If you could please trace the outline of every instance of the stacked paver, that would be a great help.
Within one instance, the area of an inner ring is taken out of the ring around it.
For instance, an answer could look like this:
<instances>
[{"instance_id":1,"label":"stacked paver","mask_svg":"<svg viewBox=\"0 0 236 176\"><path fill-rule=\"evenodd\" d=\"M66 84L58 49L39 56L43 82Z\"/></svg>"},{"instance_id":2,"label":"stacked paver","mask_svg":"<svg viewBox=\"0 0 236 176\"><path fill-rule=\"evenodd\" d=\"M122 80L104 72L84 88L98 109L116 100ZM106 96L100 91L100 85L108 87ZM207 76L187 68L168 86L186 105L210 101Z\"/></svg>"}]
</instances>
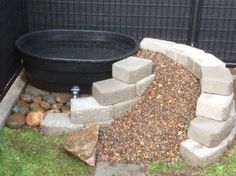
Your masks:
<instances>
[{"instance_id":1,"label":"stacked paver","mask_svg":"<svg viewBox=\"0 0 236 176\"><path fill-rule=\"evenodd\" d=\"M235 119L235 105L233 99L233 80L230 71L226 68L224 63L214 56L199 49L182 44L177 44L172 42L149 38L145 38L140 44L141 48L159 52L171 58L177 63L182 65L200 79L201 83L201 94L198 98L196 112L196 118L192 120L189 126L188 133L189 139L181 143L180 148L180 153L184 159L194 166L204 166L218 160L224 153L226 151L228 146L232 144L236 134Z\"/></svg>"},{"instance_id":2,"label":"stacked paver","mask_svg":"<svg viewBox=\"0 0 236 176\"><path fill-rule=\"evenodd\" d=\"M112 70L112 74L113 78L93 83L92 90L92 96L85 97L81 97L76 99L71 99L71 114L48 114L43 121L40 126L43 133L50 135L61 135L69 132L73 130L80 129L89 124L93 123L97 123L102 126L106 126L110 124L114 119L119 117L123 115L139 98L144 92L155 76L152 73L152 61L148 59L139 58L135 57L129 57L113 64Z\"/></svg>"}]
</instances>

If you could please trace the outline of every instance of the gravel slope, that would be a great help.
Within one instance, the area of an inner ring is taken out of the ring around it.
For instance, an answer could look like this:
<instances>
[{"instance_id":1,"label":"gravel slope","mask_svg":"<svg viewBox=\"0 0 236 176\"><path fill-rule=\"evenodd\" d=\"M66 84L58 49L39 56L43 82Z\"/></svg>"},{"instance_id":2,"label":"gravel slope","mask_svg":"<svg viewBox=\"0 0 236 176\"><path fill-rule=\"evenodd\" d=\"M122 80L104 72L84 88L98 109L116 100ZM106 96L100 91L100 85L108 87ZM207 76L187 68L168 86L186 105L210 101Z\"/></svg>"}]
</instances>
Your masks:
<instances>
[{"instance_id":1,"label":"gravel slope","mask_svg":"<svg viewBox=\"0 0 236 176\"><path fill-rule=\"evenodd\" d=\"M173 62L172 60L161 54L146 50L140 50L137 54L137 56L153 60L154 65L153 70L156 76L153 82L146 91L141 99L124 115L113 122L111 126L108 127L100 133L98 148L98 161L104 161L126 163L142 164L153 161L164 161L169 162L177 160L179 157L179 144L187 138L187 128L189 123L195 116L196 102L200 92L200 87L199 80L192 74L181 66Z\"/></svg>"}]
</instances>

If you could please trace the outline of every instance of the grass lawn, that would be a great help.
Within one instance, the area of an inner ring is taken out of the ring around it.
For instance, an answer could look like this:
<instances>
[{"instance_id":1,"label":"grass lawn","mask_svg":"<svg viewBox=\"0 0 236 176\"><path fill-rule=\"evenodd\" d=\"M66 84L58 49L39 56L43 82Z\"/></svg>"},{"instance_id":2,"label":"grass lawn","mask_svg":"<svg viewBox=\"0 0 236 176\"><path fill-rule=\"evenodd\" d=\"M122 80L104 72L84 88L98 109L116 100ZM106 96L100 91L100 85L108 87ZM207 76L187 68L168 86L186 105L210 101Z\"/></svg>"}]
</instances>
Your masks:
<instances>
[{"instance_id":1,"label":"grass lawn","mask_svg":"<svg viewBox=\"0 0 236 176\"><path fill-rule=\"evenodd\" d=\"M64 150L63 145L63 137L52 137L44 136L39 133L37 129L30 129L12 130L8 128L4 128L0 133L0 176L86 176L91 175L92 168L88 166L82 162L77 158L69 154Z\"/></svg>"},{"instance_id":2,"label":"grass lawn","mask_svg":"<svg viewBox=\"0 0 236 176\"><path fill-rule=\"evenodd\" d=\"M182 161L176 162L172 164L158 163L152 163L147 166L147 176L236 176L236 146L235 144L231 151L227 154L221 162L214 164L210 165L207 167L203 169L197 168L192 168Z\"/></svg>"},{"instance_id":3,"label":"grass lawn","mask_svg":"<svg viewBox=\"0 0 236 176\"><path fill-rule=\"evenodd\" d=\"M0 176L89 176L93 173L93 168L88 166L75 157L66 152L63 147L63 137L50 137L41 135L37 129L29 129L13 130L5 127L0 133ZM165 163L152 163L147 166L147 176L236 176L236 144L229 153L225 157L222 162L211 165L204 169L196 168L192 168L182 161L177 162L170 165Z\"/></svg>"}]
</instances>

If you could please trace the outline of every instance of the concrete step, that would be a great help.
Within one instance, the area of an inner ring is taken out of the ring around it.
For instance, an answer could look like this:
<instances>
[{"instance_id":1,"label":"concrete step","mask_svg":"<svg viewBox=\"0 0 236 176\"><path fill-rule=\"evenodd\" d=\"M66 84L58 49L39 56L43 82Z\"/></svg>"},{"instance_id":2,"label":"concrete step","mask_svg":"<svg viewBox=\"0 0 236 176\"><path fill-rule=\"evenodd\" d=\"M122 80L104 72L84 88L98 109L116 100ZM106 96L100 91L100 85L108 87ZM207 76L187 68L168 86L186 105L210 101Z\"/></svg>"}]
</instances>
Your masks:
<instances>
[{"instance_id":1,"label":"concrete step","mask_svg":"<svg viewBox=\"0 0 236 176\"><path fill-rule=\"evenodd\" d=\"M152 74L152 61L148 59L139 58L135 57L129 57L126 59L124 59L120 61L113 64L112 69L112 74L113 78L115 78L129 84L133 84L142 79Z\"/></svg>"},{"instance_id":2,"label":"concrete step","mask_svg":"<svg viewBox=\"0 0 236 176\"><path fill-rule=\"evenodd\" d=\"M221 143L229 134L233 127L235 123L235 113L234 106L231 111L230 116L226 121L217 121L210 119L202 117L198 117L192 120L189 126L188 133L188 137L201 144L211 148L211 147L215 147Z\"/></svg>"},{"instance_id":3,"label":"concrete step","mask_svg":"<svg viewBox=\"0 0 236 176\"><path fill-rule=\"evenodd\" d=\"M57 136L65 134L67 134L72 131L83 128L84 125L79 124L75 124L71 123L70 118L70 117L69 113L48 113L45 117L43 121L41 122L40 127L41 132L46 135L50 135Z\"/></svg>"},{"instance_id":4,"label":"concrete step","mask_svg":"<svg viewBox=\"0 0 236 176\"><path fill-rule=\"evenodd\" d=\"M112 105L123 101L134 99L136 96L136 85L134 84L127 84L123 82L113 78L111 79L109 79L93 83L92 90L92 94L95 99L102 105L104 106L108 105Z\"/></svg>"},{"instance_id":5,"label":"concrete step","mask_svg":"<svg viewBox=\"0 0 236 176\"><path fill-rule=\"evenodd\" d=\"M90 96L91 97L83 97L76 99L71 99L71 122L77 124L91 123L95 122L108 121L112 120L113 116L113 106L102 106L97 102L95 98Z\"/></svg>"}]
</instances>

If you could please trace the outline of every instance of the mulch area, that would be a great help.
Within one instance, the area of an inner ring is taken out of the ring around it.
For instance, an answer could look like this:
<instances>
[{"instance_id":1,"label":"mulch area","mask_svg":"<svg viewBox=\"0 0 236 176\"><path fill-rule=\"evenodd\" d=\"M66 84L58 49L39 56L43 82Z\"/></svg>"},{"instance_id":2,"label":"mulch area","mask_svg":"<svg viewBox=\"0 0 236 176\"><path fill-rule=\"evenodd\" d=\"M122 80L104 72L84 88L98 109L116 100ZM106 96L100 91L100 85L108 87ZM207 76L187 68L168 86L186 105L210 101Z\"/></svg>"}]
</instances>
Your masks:
<instances>
[{"instance_id":1,"label":"mulch area","mask_svg":"<svg viewBox=\"0 0 236 176\"><path fill-rule=\"evenodd\" d=\"M116 120L108 127L101 132L99 138L99 143L97 148L98 152L98 161L103 161L124 163L143 164L150 162L156 162L160 161L171 162L179 159L179 146L181 142L187 139L187 129L190 122L195 116L196 102L200 92L200 85L199 81L195 76L180 65L175 63L169 58L161 54L146 50L140 50L137 54L138 57L147 58L153 60L154 66L153 71L156 76L153 82L146 91L141 99L124 115Z\"/></svg>"}]
</instances>

